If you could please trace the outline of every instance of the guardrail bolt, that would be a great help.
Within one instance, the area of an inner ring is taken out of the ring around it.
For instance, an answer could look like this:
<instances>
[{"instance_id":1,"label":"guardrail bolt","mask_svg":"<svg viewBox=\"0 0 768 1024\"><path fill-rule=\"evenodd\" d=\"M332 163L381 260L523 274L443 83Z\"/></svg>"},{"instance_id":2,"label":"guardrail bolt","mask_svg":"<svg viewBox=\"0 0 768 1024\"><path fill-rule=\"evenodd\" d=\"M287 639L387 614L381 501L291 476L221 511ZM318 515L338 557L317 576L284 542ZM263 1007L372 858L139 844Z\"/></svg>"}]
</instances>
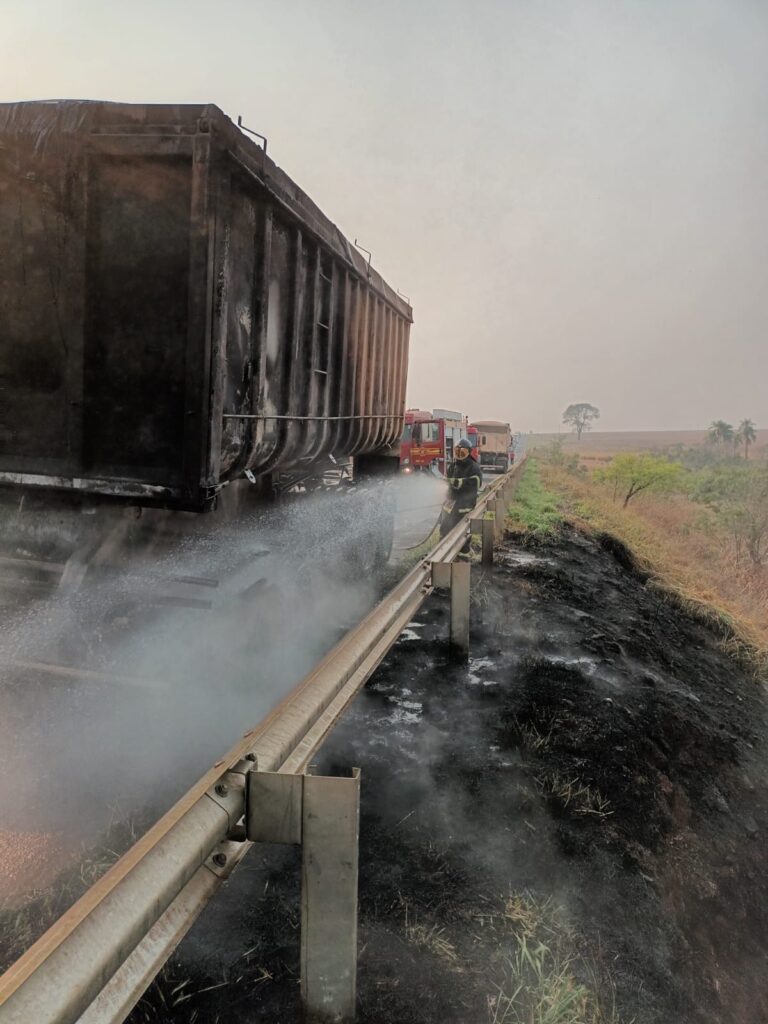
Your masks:
<instances>
[{"instance_id":1,"label":"guardrail bolt","mask_svg":"<svg viewBox=\"0 0 768 1024\"><path fill-rule=\"evenodd\" d=\"M228 786L224 783L218 783L215 787L215 793L221 797L225 797L228 793Z\"/></svg>"},{"instance_id":2,"label":"guardrail bolt","mask_svg":"<svg viewBox=\"0 0 768 1024\"><path fill-rule=\"evenodd\" d=\"M213 855L212 860L214 864L218 867L223 868L227 862L227 858L226 854L220 852Z\"/></svg>"}]
</instances>

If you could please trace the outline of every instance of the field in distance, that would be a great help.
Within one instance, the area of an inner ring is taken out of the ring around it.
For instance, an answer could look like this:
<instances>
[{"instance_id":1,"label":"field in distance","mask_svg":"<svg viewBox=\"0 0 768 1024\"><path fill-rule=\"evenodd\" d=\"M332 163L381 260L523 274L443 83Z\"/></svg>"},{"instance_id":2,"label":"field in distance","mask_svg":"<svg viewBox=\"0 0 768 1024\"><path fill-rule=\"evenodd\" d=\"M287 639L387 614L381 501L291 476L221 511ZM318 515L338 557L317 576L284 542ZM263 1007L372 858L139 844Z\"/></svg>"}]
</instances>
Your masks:
<instances>
[{"instance_id":1,"label":"field in distance","mask_svg":"<svg viewBox=\"0 0 768 1024\"><path fill-rule=\"evenodd\" d=\"M666 431L632 431L610 432L593 431L584 433L578 443L575 434L564 432L560 434L555 433L530 435L528 443L529 451L538 447L546 447L559 437L563 439L563 447L577 450L582 458L588 461L606 459L619 452L665 452L675 445L692 446L699 445L706 440L707 429L696 430ZM768 448L768 429L756 430L757 439L750 449L750 458Z\"/></svg>"}]
</instances>

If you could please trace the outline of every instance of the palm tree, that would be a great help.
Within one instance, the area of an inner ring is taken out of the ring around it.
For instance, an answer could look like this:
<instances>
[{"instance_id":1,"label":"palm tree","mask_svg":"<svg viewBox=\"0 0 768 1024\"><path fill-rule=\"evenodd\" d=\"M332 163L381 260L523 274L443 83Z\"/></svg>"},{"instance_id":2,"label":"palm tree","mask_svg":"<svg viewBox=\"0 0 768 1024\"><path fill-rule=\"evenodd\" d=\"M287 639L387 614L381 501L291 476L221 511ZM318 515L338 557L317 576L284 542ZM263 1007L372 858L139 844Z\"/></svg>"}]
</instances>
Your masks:
<instances>
[{"instance_id":1,"label":"palm tree","mask_svg":"<svg viewBox=\"0 0 768 1024\"><path fill-rule=\"evenodd\" d=\"M756 432L754 423L749 419L744 419L741 422L734 436L736 442L744 444L745 456L745 460L748 459L748 453L750 444L754 443L756 439Z\"/></svg>"},{"instance_id":2,"label":"palm tree","mask_svg":"<svg viewBox=\"0 0 768 1024\"><path fill-rule=\"evenodd\" d=\"M707 438L711 443L718 444L732 443L734 439L734 431L733 426L722 420L713 421L708 431Z\"/></svg>"}]
</instances>

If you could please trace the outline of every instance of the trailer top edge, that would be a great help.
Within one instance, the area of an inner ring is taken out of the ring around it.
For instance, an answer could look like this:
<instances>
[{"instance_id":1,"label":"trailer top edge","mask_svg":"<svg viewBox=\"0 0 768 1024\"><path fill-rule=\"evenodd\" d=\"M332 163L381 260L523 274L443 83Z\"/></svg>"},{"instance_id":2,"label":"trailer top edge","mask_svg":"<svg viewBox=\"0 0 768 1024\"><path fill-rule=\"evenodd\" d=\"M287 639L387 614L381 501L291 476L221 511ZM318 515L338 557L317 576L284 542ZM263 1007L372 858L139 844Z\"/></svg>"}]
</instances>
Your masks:
<instances>
[{"instance_id":1,"label":"trailer top edge","mask_svg":"<svg viewBox=\"0 0 768 1024\"><path fill-rule=\"evenodd\" d=\"M87 99L49 99L0 104L0 153L3 148L2 136L35 134L35 150L42 153L56 134L76 134L101 136L128 135L192 135L207 131L222 142L222 147L259 179L278 201L327 244L363 279L409 322L413 321L412 309L409 303L374 270L363 255L288 174L283 170L215 104L139 104Z\"/></svg>"}]
</instances>

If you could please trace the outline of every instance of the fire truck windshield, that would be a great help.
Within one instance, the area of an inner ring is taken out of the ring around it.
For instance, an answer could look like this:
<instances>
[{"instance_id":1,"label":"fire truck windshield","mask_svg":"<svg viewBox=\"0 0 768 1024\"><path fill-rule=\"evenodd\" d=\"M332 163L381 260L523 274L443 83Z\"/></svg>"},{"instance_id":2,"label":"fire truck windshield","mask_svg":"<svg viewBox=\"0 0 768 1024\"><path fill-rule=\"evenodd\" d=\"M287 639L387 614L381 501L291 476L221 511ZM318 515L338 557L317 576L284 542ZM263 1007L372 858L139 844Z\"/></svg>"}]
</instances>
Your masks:
<instances>
[{"instance_id":1,"label":"fire truck windshield","mask_svg":"<svg viewBox=\"0 0 768 1024\"><path fill-rule=\"evenodd\" d=\"M430 422L423 422L415 426L419 429L414 431L414 440L418 440L422 442L438 442L440 438L439 423L432 421Z\"/></svg>"}]
</instances>

